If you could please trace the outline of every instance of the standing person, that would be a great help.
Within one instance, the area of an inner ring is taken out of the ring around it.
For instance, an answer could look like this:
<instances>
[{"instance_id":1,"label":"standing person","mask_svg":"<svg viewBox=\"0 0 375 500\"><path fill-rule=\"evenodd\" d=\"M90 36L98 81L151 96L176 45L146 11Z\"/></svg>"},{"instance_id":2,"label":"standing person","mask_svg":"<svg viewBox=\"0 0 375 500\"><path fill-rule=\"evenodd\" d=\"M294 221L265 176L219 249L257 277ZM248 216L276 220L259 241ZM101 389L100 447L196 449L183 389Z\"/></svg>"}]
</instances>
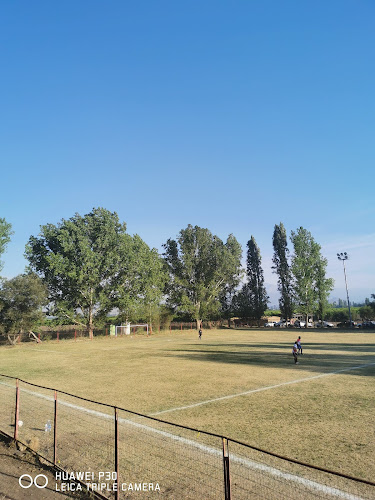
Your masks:
<instances>
[{"instance_id":1,"label":"standing person","mask_svg":"<svg viewBox=\"0 0 375 500\"><path fill-rule=\"evenodd\" d=\"M298 350L298 351L302 356L303 352L301 344L301 337L299 336L296 342Z\"/></svg>"},{"instance_id":2,"label":"standing person","mask_svg":"<svg viewBox=\"0 0 375 500\"><path fill-rule=\"evenodd\" d=\"M202 336L202 330L200 327L199 332L199 340L201 340Z\"/></svg>"},{"instance_id":3,"label":"standing person","mask_svg":"<svg viewBox=\"0 0 375 500\"><path fill-rule=\"evenodd\" d=\"M297 355L298 350L297 343L298 342L295 342L292 349L292 352L295 364L298 364Z\"/></svg>"}]
</instances>

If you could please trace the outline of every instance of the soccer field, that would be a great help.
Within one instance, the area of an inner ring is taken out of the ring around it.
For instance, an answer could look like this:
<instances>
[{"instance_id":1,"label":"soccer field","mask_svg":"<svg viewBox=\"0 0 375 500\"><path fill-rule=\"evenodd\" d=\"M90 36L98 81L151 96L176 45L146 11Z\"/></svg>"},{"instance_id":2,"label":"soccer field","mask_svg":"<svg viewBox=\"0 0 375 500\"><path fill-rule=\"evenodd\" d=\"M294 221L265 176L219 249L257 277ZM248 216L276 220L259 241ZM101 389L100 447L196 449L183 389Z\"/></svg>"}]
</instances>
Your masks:
<instances>
[{"instance_id":1,"label":"soccer field","mask_svg":"<svg viewBox=\"0 0 375 500\"><path fill-rule=\"evenodd\" d=\"M375 435L374 431L375 399L375 333L302 330L204 330L202 340L198 340L197 332L167 332L149 336L126 336L115 338L96 338L92 340L48 342L38 345L32 343L0 349L1 373L98 401L107 403L177 423L224 435L279 454L369 480L375 478ZM294 365L291 348L298 333L302 336L303 356L299 356L299 365Z\"/></svg>"}]
</instances>

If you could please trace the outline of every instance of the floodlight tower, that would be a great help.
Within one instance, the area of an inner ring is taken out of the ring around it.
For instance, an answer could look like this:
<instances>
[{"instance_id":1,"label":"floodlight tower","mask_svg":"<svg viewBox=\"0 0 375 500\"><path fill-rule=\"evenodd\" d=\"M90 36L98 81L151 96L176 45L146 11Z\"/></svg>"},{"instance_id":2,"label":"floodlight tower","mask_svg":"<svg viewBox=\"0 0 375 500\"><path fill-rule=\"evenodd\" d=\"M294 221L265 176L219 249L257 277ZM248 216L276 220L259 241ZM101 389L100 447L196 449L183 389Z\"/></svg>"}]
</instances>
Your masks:
<instances>
[{"instance_id":1,"label":"floodlight tower","mask_svg":"<svg viewBox=\"0 0 375 500\"><path fill-rule=\"evenodd\" d=\"M349 257L347 253L348 252L340 252L342 253L337 253L337 256L339 260L343 262L344 273L346 289L347 297L348 308L349 310L349 315L350 327L352 327L352 323L351 314L349 297L348 290L346 273L345 262Z\"/></svg>"}]
</instances>

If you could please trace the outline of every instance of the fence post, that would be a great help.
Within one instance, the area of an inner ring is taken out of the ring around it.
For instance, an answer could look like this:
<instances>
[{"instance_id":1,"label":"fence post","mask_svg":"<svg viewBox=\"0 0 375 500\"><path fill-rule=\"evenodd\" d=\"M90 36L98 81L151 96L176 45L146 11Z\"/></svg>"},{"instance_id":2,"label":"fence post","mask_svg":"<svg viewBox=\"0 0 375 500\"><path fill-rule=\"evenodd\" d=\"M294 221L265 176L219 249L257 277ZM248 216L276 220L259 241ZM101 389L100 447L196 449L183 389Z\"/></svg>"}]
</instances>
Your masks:
<instances>
[{"instance_id":1,"label":"fence post","mask_svg":"<svg viewBox=\"0 0 375 500\"><path fill-rule=\"evenodd\" d=\"M76 329L74 333L75 343L77 340L77 334Z\"/></svg>"},{"instance_id":2,"label":"fence post","mask_svg":"<svg viewBox=\"0 0 375 500\"><path fill-rule=\"evenodd\" d=\"M15 415L15 423L14 436L14 440L16 440L17 442L18 436L18 432L19 412L19 381L17 377L16 382L16 396Z\"/></svg>"},{"instance_id":3,"label":"fence post","mask_svg":"<svg viewBox=\"0 0 375 500\"><path fill-rule=\"evenodd\" d=\"M115 498L117 499L115 500L119 500L119 470L119 453L118 444L119 440L118 429L118 409L119 408L115 407L115 463L116 481L117 485Z\"/></svg>"},{"instance_id":4,"label":"fence post","mask_svg":"<svg viewBox=\"0 0 375 500\"><path fill-rule=\"evenodd\" d=\"M57 332L57 342L59 342L59 332Z\"/></svg>"},{"instance_id":5,"label":"fence post","mask_svg":"<svg viewBox=\"0 0 375 500\"><path fill-rule=\"evenodd\" d=\"M54 390L54 465L56 465L57 461L57 392L58 391Z\"/></svg>"},{"instance_id":6,"label":"fence post","mask_svg":"<svg viewBox=\"0 0 375 500\"><path fill-rule=\"evenodd\" d=\"M226 438L222 438L223 444L223 457L224 479L224 486L225 500L230 500L231 498L230 479L229 458L228 439Z\"/></svg>"}]
</instances>

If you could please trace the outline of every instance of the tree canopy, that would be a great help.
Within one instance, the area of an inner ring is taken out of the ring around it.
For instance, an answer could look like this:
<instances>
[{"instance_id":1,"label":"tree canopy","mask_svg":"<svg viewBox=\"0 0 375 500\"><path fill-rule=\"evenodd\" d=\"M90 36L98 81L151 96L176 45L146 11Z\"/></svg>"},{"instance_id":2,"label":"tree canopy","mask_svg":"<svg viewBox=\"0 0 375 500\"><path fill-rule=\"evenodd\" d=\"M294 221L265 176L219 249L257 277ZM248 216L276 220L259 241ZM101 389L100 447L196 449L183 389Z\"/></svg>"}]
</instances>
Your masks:
<instances>
[{"instance_id":1,"label":"tree canopy","mask_svg":"<svg viewBox=\"0 0 375 500\"><path fill-rule=\"evenodd\" d=\"M308 322L307 317L320 309L320 313L324 315L325 303L329 292L333 287L333 280L325 278L327 260L322 257L320 245L315 241L310 232L301 227L295 232L291 231L291 238L294 248L294 253L292 260L291 268L294 278L294 297L297 305L300 312L306 316L306 328Z\"/></svg>"},{"instance_id":2,"label":"tree canopy","mask_svg":"<svg viewBox=\"0 0 375 500\"><path fill-rule=\"evenodd\" d=\"M268 300L269 299L264 284L264 276L261 264L261 257L260 250L253 236L251 238L247 244L247 268L246 266L247 281L243 286L241 291L238 294L235 301L238 315L248 318L254 319L259 321L267 308Z\"/></svg>"},{"instance_id":3,"label":"tree canopy","mask_svg":"<svg viewBox=\"0 0 375 500\"><path fill-rule=\"evenodd\" d=\"M26 255L33 270L48 284L49 296L54 308L54 314L67 318L77 324L84 324L92 337L94 321L103 318L115 307L119 307L122 312L128 311L143 293L145 297L151 297L153 286L143 287L140 278L147 279L145 254L150 262L150 251L145 243L137 236L133 238L126 231L126 223L120 223L117 213L101 208L94 208L90 213L83 216L76 214L68 220L63 220L57 225L49 224L42 226L39 237L31 236L26 249ZM156 254L151 252L152 257Z\"/></svg>"},{"instance_id":4,"label":"tree canopy","mask_svg":"<svg viewBox=\"0 0 375 500\"><path fill-rule=\"evenodd\" d=\"M274 254L273 257L273 264L272 268L278 277L278 290L280 294L279 304L281 315L286 321L291 320L293 313L293 280L289 262L289 250L287 244L287 234L284 225L281 223L274 226L273 241Z\"/></svg>"},{"instance_id":5,"label":"tree canopy","mask_svg":"<svg viewBox=\"0 0 375 500\"><path fill-rule=\"evenodd\" d=\"M19 275L9 280L4 280L0 289L0 330L7 335L11 343L14 343L16 336L32 330L43 319L42 306L46 305L47 301L47 291L46 287L38 276L32 273Z\"/></svg>"},{"instance_id":6,"label":"tree canopy","mask_svg":"<svg viewBox=\"0 0 375 500\"><path fill-rule=\"evenodd\" d=\"M9 243L12 232L11 228L11 224L6 221L5 218L0 218L0 257L4 252L8 243ZM0 259L0 271L1 271L3 267L3 263Z\"/></svg>"},{"instance_id":7,"label":"tree canopy","mask_svg":"<svg viewBox=\"0 0 375 500\"><path fill-rule=\"evenodd\" d=\"M241 272L241 247L233 235L229 235L225 244L219 237L214 235L207 229L196 226L188 225L186 229L181 229L177 240L169 239L164 245L164 257L169 275L169 280L166 290L168 297L168 302L176 311L188 314L197 321L197 328L203 319L211 319L220 309L220 297L239 283Z\"/></svg>"}]
</instances>

